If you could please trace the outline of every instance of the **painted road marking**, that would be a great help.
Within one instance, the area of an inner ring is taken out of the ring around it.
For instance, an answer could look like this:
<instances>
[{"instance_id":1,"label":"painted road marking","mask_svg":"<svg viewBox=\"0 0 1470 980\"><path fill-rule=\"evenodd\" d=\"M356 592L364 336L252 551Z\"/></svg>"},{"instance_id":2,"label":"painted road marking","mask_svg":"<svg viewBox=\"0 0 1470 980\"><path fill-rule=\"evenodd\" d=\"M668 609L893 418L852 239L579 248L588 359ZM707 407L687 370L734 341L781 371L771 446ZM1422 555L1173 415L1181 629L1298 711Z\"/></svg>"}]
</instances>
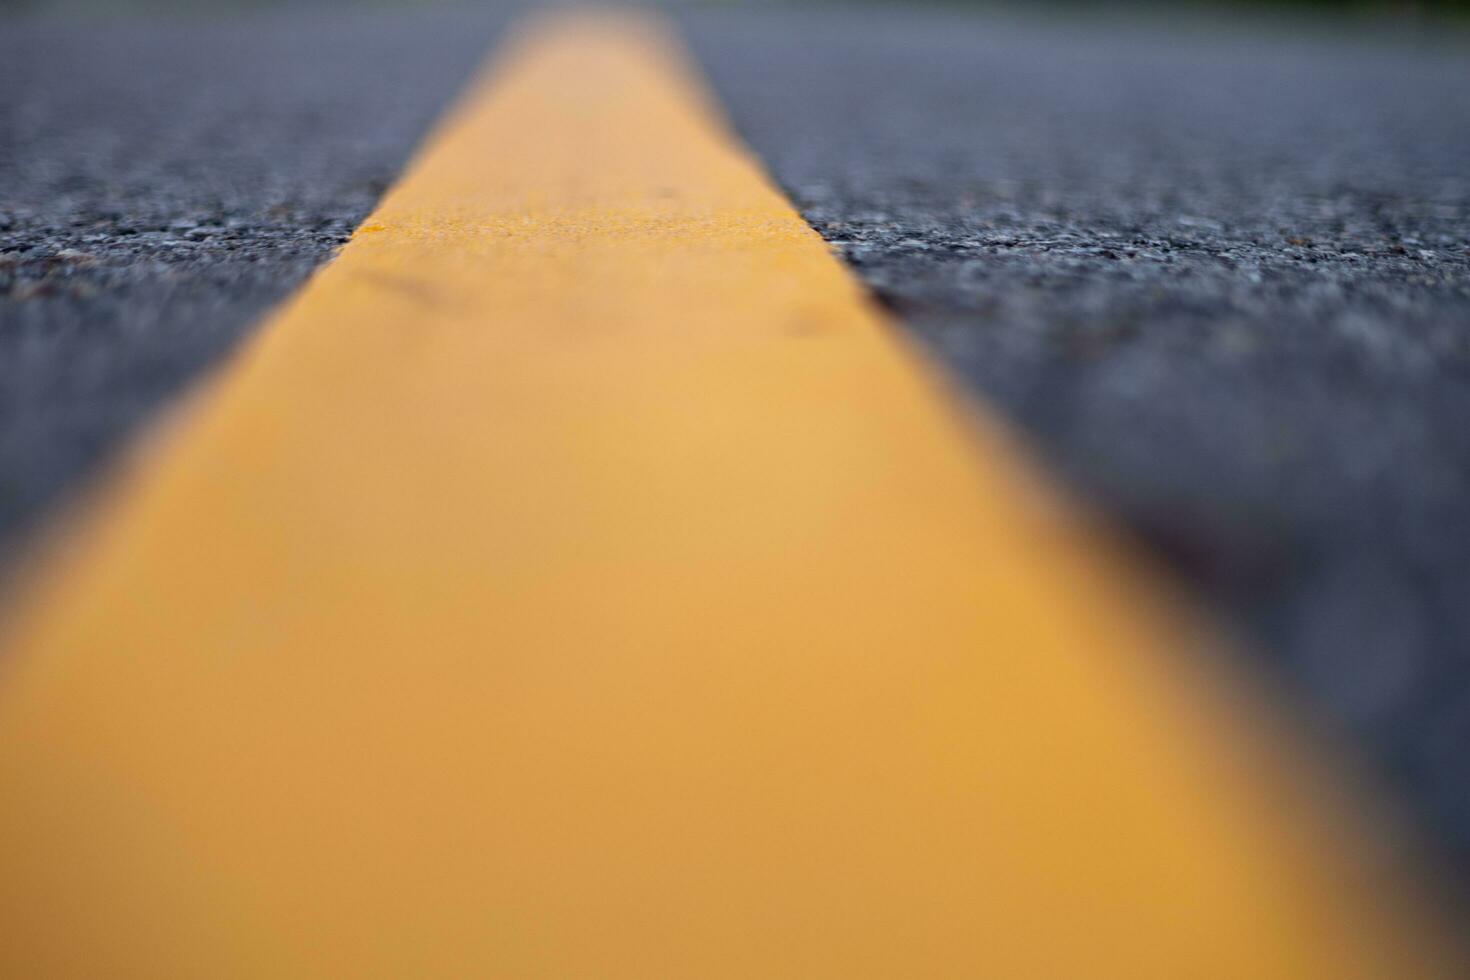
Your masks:
<instances>
[{"instance_id":1,"label":"painted road marking","mask_svg":"<svg viewBox=\"0 0 1470 980\"><path fill-rule=\"evenodd\" d=\"M532 29L463 103L351 243L215 382L140 475L113 492L80 550L21 612L0 697L0 971L6 977L252 977L839 978L888 977L1289 978L1426 977L1448 969L1437 940L1393 880L1371 877L1291 760L1274 759L1182 654L1194 641L1123 559L1047 496L1001 434L966 428L930 376L889 334L844 271L727 133L655 24L587 15Z\"/></svg>"}]
</instances>

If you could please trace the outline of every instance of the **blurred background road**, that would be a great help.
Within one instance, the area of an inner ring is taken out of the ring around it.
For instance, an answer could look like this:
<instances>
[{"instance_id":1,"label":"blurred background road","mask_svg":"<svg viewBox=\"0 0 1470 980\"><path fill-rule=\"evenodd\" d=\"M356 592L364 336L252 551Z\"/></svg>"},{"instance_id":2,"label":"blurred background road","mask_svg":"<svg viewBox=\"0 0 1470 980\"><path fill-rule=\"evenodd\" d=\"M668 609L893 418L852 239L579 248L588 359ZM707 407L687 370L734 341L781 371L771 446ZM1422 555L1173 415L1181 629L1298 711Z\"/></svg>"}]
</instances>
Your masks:
<instances>
[{"instance_id":1,"label":"blurred background road","mask_svg":"<svg viewBox=\"0 0 1470 980\"><path fill-rule=\"evenodd\" d=\"M1192 4L1186 13L1106 6L709 5L677 7L676 16L731 120L804 213L894 314L1015 425L1077 496L1133 532L1269 669L1310 724L1352 749L1404 807L1455 877L1470 883L1470 33L1458 3L1225 8ZM0 551L16 552L37 524L347 238L516 10L507 4L435 3L119 4L35 1L0 13Z\"/></svg>"}]
</instances>

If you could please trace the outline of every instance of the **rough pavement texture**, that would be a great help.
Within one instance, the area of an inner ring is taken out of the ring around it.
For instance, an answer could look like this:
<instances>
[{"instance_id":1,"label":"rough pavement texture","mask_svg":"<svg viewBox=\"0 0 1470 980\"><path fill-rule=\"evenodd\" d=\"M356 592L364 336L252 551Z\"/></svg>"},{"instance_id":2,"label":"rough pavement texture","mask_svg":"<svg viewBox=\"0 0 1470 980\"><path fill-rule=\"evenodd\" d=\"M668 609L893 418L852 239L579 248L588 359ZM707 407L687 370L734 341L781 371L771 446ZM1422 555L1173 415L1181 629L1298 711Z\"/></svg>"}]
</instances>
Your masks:
<instances>
[{"instance_id":1,"label":"rough pavement texture","mask_svg":"<svg viewBox=\"0 0 1470 980\"><path fill-rule=\"evenodd\" d=\"M444 105L480 61L493 37L494 17L441 12L432 17L382 13L348 18L321 11L224 19L61 23L0 19L0 555L56 496L119 445L120 437L200 373L337 247L368 212Z\"/></svg>"},{"instance_id":2,"label":"rough pavement texture","mask_svg":"<svg viewBox=\"0 0 1470 980\"><path fill-rule=\"evenodd\" d=\"M693 41L738 127L810 219L892 309L1037 442L1045 458L1081 495L1131 528L1269 656L1327 729L1356 735L1470 873L1470 44L1245 32L1028 22L869 10L854 16L705 13L688 20Z\"/></svg>"},{"instance_id":3,"label":"rough pavement texture","mask_svg":"<svg viewBox=\"0 0 1470 980\"><path fill-rule=\"evenodd\" d=\"M1470 525L1470 49L1462 44L1153 29L864 10L694 11L683 19L735 122L808 216L884 299L993 404L1032 435L1049 463L1089 500L1133 529L1251 639L1323 723L1348 732L1394 781L1470 882ZM214 23L0 23L0 550L303 278L358 222L490 40L496 16L440 11L354 16L284 12Z\"/></svg>"}]
</instances>

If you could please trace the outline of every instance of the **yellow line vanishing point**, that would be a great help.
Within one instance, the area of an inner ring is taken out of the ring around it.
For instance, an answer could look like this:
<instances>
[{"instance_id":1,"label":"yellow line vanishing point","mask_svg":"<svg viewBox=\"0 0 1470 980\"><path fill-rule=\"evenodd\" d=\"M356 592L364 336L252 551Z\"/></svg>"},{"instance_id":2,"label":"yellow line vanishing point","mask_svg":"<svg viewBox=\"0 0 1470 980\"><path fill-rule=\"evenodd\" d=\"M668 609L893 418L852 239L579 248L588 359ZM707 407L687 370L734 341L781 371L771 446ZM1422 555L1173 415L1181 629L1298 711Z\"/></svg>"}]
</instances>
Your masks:
<instances>
[{"instance_id":1,"label":"yellow line vanishing point","mask_svg":"<svg viewBox=\"0 0 1470 980\"><path fill-rule=\"evenodd\" d=\"M1243 688L1187 659L1198 646L1140 574L1043 489L1004 436L951 410L937 380L897 342L825 247L726 132L656 23L584 13L529 30L444 126L351 242L212 384L139 471L115 485L69 555L19 602L0 688L0 976L17 979L545 978L549 980L845 980L915 978L1421 980L1452 969L1406 892L1353 851L1359 839L1331 819L1299 760L1276 757L1232 703Z\"/></svg>"}]
</instances>

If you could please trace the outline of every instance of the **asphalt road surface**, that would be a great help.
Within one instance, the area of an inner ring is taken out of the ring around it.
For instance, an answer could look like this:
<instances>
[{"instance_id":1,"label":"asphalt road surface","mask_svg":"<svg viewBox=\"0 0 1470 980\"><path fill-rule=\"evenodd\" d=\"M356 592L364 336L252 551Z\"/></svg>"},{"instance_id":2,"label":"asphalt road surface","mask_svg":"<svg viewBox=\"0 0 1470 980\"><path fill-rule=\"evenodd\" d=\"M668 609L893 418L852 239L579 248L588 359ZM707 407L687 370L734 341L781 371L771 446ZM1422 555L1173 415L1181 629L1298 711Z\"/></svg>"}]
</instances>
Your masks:
<instances>
[{"instance_id":1,"label":"asphalt road surface","mask_svg":"<svg viewBox=\"0 0 1470 980\"><path fill-rule=\"evenodd\" d=\"M1453 874L1470 883L1470 38L1311 31L1311 24L1111 22L953 9L818 8L689 9L678 18L732 120L805 214L891 310L1021 431L1076 495L1132 531L1280 678L1284 692L1331 738L1343 738L1405 804ZM19 554L26 536L336 248L368 210L497 35L508 11L453 7L358 10L301 7L225 17L0 18L0 549Z\"/></svg>"}]
</instances>

